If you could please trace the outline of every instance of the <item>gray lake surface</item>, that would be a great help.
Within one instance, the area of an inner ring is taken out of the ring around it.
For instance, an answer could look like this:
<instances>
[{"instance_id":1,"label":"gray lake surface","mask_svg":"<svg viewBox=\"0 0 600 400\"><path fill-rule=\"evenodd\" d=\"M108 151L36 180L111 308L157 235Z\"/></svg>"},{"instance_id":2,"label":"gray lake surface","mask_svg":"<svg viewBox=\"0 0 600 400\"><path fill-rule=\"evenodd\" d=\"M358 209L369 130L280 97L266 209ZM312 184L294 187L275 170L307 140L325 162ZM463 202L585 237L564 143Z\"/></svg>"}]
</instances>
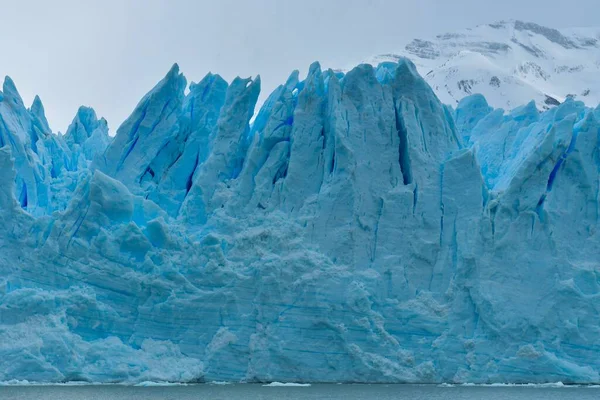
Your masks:
<instances>
[{"instance_id":1,"label":"gray lake surface","mask_svg":"<svg viewBox=\"0 0 600 400\"><path fill-rule=\"evenodd\" d=\"M494 400L531 399L547 400L570 399L600 399L600 387L508 386L495 387L487 386L450 386L422 385L387 385L383 384L363 385L346 384L342 385L328 384L316 384L306 387L271 387L258 384L233 384L225 385L204 384L184 386L158 386L142 387L111 385L61 386L0 386L0 400L55 400L166 400L209 399L214 400L259 399L263 400L332 399L354 400L363 399L390 400L402 399L419 400L472 400L479 399Z\"/></svg>"}]
</instances>

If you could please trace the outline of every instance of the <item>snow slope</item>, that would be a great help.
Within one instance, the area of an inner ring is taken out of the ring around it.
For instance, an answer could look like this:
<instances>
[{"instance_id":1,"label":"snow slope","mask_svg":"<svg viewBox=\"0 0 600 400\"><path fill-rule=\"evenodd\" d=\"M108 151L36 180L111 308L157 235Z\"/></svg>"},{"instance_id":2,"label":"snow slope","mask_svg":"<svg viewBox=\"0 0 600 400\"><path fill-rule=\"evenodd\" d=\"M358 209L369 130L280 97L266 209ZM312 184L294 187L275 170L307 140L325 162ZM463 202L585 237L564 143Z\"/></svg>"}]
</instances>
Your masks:
<instances>
[{"instance_id":1,"label":"snow slope","mask_svg":"<svg viewBox=\"0 0 600 400\"><path fill-rule=\"evenodd\" d=\"M10 78L5 81L0 102L0 381L177 382L219 381L304 382L600 382L600 181L600 112L572 99L541 114L533 102L508 113L490 107L482 96L468 96L453 110L441 103L410 61L401 58L397 64L361 65L345 74L323 71L316 62L303 82L296 72L271 94L250 126L261 80L236 78L231 84L211 73L185 93L186 81L176 65L142 100L110 141L103 122L89 109L80 109L65 137L51 134L39 99L27 110Z\"/></svg>"},{"instance_id":2,"label":"snow slope","mask_svg":"<svg viewBox=\"0 0 600 400\"><path fill-rule=\"evenodd\" d=\"M455 106L462 98L475 93L483 94L492 106L509 110L521 105L533 99L540 110L548 109L570 96L591 106L598 105L600 99L600 27L557 30L522 21L505 21L494 24L483 25L457 32L439 35L429 40L415 39L397 53L380 55L366 61L375 65L385 61L396 61L403 56L412 60L443 103Z\"/></svg>"}]
</instances>

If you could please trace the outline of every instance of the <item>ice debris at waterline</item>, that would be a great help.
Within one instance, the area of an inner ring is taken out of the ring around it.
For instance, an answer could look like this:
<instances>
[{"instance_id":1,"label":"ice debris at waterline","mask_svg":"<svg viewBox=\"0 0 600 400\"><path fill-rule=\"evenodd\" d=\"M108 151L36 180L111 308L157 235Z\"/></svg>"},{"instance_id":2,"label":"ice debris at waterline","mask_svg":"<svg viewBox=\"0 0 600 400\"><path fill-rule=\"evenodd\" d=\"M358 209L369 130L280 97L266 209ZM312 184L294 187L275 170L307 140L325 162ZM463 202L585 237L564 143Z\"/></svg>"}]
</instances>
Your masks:
<instances>
[{"instance_id":1,"label":"ice debris at waterline","mask_svg":"<svg viewBox=\"0 0 600 400\"><path fill-rule=\"evenodd\" d=\"M544 382L587 383L600 381L599 109L594 110L572 100L541 114L532 103L508 112L491 109L482 96L467 97L454 110L442 105L408 59L395 64L361 65L344 75L312 65L306 79L300 82L297 71L271 94L251 125L261 81L237 78L229 84L212 73L188 88L176 65L143 99L111 140L105 123L89 108L81 108L65 136L51 134L39 99L27 110L11 80L6 78L0 100L0 381L181 382L237 381L284 382Z\"/></svg>"}]
</instances>

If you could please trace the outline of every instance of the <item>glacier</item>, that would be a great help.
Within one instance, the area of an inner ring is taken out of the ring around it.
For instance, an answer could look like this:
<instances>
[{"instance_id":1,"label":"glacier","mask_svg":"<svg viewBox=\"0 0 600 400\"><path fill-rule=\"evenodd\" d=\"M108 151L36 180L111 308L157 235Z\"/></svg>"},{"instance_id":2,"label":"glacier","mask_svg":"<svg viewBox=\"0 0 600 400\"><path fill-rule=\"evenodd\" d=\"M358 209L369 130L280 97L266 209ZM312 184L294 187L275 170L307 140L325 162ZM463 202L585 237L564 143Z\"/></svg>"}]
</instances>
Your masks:
<instances>
[{"instance_id":1,"label":"glacier","mask_svg":"<svg viewBox=\"0 0 600 400\"><path fill-rule=\"evenodd\" d=\"M140 102L112 138L107 123L90 108L80 108L65 135L52 133L39 98L27 109L11 79L5 78L0 100L0 381L175 382L243 381L248 382L305 382L600 383L600 111L572 99L541 113L533 102L510 111L492 108L481 94L466 97L453 108L442 104L408 58L375 66L363 64L346 73L324 70L315 62L303 81L295 70L254 115L261 78L237 78L229 83L214 73L189 86L176 64Z\"/></svg>"}]
</instances>

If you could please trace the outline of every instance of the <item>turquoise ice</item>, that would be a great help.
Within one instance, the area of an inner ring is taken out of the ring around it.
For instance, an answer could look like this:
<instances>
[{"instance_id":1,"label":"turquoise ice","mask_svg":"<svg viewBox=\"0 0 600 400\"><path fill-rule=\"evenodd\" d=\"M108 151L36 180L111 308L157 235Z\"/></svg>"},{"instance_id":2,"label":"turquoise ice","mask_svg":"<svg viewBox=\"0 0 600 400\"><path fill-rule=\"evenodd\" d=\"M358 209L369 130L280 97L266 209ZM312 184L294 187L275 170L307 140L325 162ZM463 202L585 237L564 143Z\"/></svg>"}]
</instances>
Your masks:
<instances>
[{"instance_id":1,"label":"turquoise ice","mask_svg":"<svg viewBox=\"0 0 600 400\"><path fill-rule=\"evenodd\" d=\"M409 60L403 59L397 64L361 65L346 74L325 71L315 62L302 82L296 72L272 93L253 119L261 79L236 79L229 83L212 73L190 87L176 65L141 101L111 139L106 122L82 106L65 135L55 135L48 126L39 97L27 110L12 81L6 78L0 99L0 380L122 382L157 381L496 382L600 382L600 111L571 100L541 114L532 103L511 111L493 110L479 94L466 98L453 110L440 102Z\"/></svg>"}]
</instances>

